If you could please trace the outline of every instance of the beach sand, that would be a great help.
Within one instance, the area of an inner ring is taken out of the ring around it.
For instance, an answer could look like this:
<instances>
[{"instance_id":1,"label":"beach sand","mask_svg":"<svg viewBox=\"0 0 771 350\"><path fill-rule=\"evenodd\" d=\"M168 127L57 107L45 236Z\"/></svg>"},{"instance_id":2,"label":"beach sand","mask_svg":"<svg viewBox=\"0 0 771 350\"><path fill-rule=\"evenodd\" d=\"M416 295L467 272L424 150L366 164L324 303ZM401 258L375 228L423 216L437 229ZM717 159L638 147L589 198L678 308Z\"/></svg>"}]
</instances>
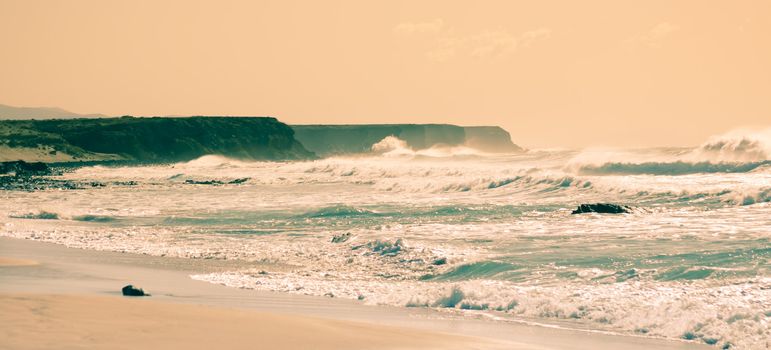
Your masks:
<instances>
[{"instance_id":1,"label":"beach sand","mask_svg":"<svg viewBox=\"0 0 771 350\"><path fill-rule=\"evenodd\" d=\"M17 259L2 257L0 255L0 267L4 267L25 266L33 266L38 265L38 262L34 261L35 260L21 259Z\"/></svg>"},{"instance_id":2,"label":"beach sand","mask_svg":"<svg viewBox=\"0 0 771 350\"><path fill-rule=\"evenodd\" d=\"M0 237L0 349L172 349L176 348L271 349L709 349L702 344L543 327L454 315L428 309L413 309L367 305L351 300L275 293L225 287L190 279L192 273L234 269L250 263L231 261L208 261L155 257L142 255L74 249L53 244ZM135 284L152 293L152 297L122 297L120 291L125 284Z\"/></svg>"},{"instance_id":3,"label":"beach sand","mask_svg":"<svg viewBox=\"0 0 771 350\"><path fill-rule=\"evenodd\" d=\"M0 294L0 341L0 347L11 349L194 349L437 349L505 348L479 339L361 323L265 313L249 310L160 302L146 299L111 296L15 294Z\"/></svg>"}]
</instances>

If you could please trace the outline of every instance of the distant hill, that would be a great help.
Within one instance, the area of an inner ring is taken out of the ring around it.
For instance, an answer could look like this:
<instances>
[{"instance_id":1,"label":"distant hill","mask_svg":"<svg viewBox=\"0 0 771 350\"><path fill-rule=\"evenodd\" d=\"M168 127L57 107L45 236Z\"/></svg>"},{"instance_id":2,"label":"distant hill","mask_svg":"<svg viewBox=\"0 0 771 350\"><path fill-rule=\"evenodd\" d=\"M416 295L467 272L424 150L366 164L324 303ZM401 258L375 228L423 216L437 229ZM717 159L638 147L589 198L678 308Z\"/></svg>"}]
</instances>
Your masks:
<instances>
[{"instance_id":1,"label":"distant hill","mask_svg":"<svg viewBox=\"0 0 771 350\"><path fill-rule=\"evenodd\" d=\"M107 117L106 115L98 114L79 114L55 107L17 107L0 104L0 120L16 119L17 120L42 119L82 118L98 118Z\"/></svg>"}]
</instances>

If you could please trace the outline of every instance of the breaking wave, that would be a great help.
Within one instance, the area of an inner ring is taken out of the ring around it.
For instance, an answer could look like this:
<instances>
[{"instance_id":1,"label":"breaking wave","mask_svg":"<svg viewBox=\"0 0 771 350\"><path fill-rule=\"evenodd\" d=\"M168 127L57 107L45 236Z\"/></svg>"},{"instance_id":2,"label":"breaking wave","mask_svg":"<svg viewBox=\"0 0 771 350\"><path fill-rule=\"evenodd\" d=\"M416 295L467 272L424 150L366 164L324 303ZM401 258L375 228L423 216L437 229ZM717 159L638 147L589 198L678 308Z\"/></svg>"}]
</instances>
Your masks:
<instances>
[{"instance_id":1,"label":"breaking wave","mask_svg":"<svg viewBox=\"0 0 771 350\"><path fill-rule=\"evenodd\" d=\"M585 175L633 175L637 174L656 175L679 175L703 173L744 173L766 168L771 165L771 160L745 163L719 163L703 162L691 163L682 161L670 162L621 163L606 163L598 166L592 165L586 165L579 168L579 173Z\"/></svg>"},{"instance_id":2,"label":"breaking wave","mask_svg":"<svg viewBox=\"0 0 771 350\"><path fill-rule=\"evenodd\" d=\"M344 205L337 205L335 206L327 207L312 211L304 214L303 217L314 218L331 218L344 217L365 216L369 216L376 215L376 213L372 211L360 208L353 207Z\"/></svg>"},{"instance_id":3,"label":"breaking wave","mask_svg":"<svg viewBox=\"0 0 771 350\"><path fill-rule=\"evenodd\" d=\"M395 136L391 135L372 145L371 149L373 154L379 155L385 157L418 157L435 158L458 157L463 157L484 156L489 154L473 148L465 146L458 146L436 145L426 149L416 150L408 146L407 142Z\"/></svg>"},{"instance_id":4,"label":"breaking wave","mask_svg":"<svg viewBox=\"0 0 771 350\"><path fill-rule=\"evenodd\" d=\"M626 150L616 150L588 149L575 156L565 167L566 171L586 175L681 175L707 173L744 173L760 171L764 172L771 168L771 129L760 131L739 131L713 137L700 146L692 149L674 148L653 149L632 151Z\"/></svg>"},{"instance_id":5,"label":"breaking wave","mask_svg":"<svg viewBox=\"0 0 771 350\"><path fill-rule=\"evenodd\" d=\"M54 213L43 211L41 211L36 213L16 214L9 215L10 218L25 219L50 220L58 220L60 216L56 213Z\"/></svg>"},{"instance_id":6,"label":"breaking wave","mask_svg":"<svg viewBox=\"0 0 771 350\"><path fill-rule=\"evenodd\" d=\"M742 162L754 162L767 160L771 159L771 128L758 131L739 130L730 132L720 136L713 137L689 154L690 157L701 159L707 159L715 161Z\"/></svg>"},{"instance_id":7,"label":"breaking wave","mask_svg":"<svg viewBox=\"0 0 771 350\"><path fill-rule=\"evenodd\" d=\"M768 323L771 316L768 234L771 193L771 165L750 141L711 141L698 148L666 148L639 150L543 150L503 155L484 155L453 146L414 151L396 137L385 137L369 154L295 162L247 162L209 155L186 163L135 167L83 167L60 176L68 180L104 182L106 186L73 191L13 192L0 201L0 235L54 242L76 247L195 259L218 259L247 262L232 271L198 274L194 278L234 287L352 299L371 304L442 308L443 312L482 313L487 317L557 323L630 334L682 338L746 349L769 337ZM644 209L627 215L570 215L578 203L616 203ZM249 270L258 261L261 269Z\"/></svg>"}]
</instances>

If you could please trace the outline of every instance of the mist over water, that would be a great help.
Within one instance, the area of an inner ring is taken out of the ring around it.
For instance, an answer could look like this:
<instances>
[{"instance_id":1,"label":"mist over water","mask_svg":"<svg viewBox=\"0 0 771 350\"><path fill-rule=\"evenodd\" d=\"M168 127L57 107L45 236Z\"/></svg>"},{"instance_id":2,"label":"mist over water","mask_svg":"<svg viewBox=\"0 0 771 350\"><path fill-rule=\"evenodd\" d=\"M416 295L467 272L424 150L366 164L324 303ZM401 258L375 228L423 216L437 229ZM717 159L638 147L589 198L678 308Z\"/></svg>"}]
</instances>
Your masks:
<instances>
[{"instance_id":1,"label":"mist over water","mask_svg":"<svg viewBox=\"0 0 771 350\"><path fill-rule=\"evenodd\" d=\"M236 287L355 299L364 303L414 307L432 307L459 313L482 314L497 319L554 324L565 327L694 340L734 348L765 348L771 320L771 142L767 132L729 135L708 140L700 147L623 150L536 150L515 154L489 154L466 147L439 147L413 151L403 141L391 136L374 145L371 153L299 162L245 162L212 155L174 165L134 167L85 167L61 176L66 179L121 183L136 181L136 185L111 185L75 191L6 192L0 205L1 235L50 241L78 247L205 259L237 259L275 264L276 270L240 270L211 274L196 274L193 278ZM613 202L635 208L630 215L570 214L580 203ZM190 184L210 180L220 181L213 185Z\"/></svg>"}]
</instances>

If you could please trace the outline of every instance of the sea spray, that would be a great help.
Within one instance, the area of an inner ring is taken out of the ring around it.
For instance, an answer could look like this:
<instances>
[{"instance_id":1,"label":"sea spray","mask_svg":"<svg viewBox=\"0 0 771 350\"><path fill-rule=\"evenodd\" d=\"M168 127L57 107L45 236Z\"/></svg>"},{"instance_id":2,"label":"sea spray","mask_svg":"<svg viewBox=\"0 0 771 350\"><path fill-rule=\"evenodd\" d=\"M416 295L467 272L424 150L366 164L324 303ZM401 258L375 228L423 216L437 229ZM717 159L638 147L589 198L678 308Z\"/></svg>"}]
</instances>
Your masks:
<instances>
[{"instance_id":1,"label":"sea spray","mask_svg":"<svg viewBox=\"0 0 771 350\"><path fill-rule=\"evenodd\" d=\"M764 159L701 159L693 155L700 147L611 151L536 150L518 154L465 156L462 149L403 150L400 156L372 153L298 162L247 162L213 155L178 164L132 167L82 167L55 177L64 181L98 182L106 185L75 190L7 191L0 205L0 235L58 243L74 247L227 262L230 271L194 274L193 278L234 287L352 299L366 304L436 308L445 313L488 315L492 319L551 324L565 327L680 339L687 335L694 342L751 349L770 336L769 247L771 173ZM571 210L584 203L619 203L637 210L625 215L571 215ZM719 149L749 152L748 144L740 142ZM42 220L41 212L56 213L58 220Z\"/></svg>"}]
</instances>

